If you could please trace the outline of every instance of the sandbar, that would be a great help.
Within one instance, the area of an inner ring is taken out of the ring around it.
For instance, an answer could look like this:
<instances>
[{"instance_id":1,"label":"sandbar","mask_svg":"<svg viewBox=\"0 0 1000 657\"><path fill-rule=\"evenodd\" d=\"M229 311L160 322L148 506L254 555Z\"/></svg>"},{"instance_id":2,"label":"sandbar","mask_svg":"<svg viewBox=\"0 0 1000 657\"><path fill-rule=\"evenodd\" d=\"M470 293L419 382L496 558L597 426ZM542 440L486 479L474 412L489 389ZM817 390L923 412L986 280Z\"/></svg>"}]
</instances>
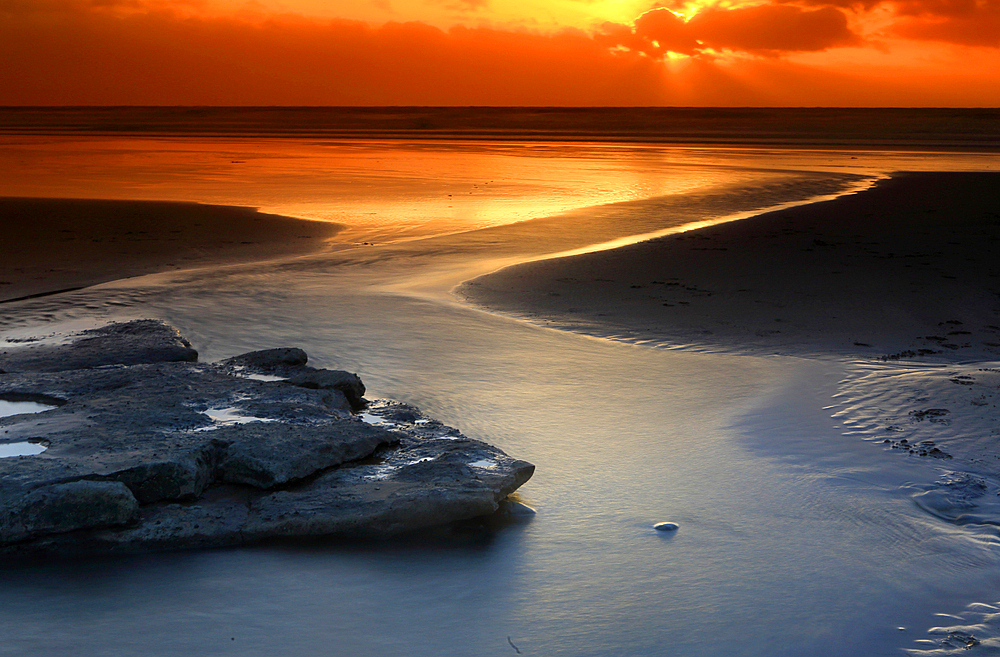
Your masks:
<instances>
[{"instance_id":1,"label":"sandbar","mask_svg":"<svg viewBox=\"0 0 1000 657\"><path fill-rule=\"evenodd\" d=\"M949 360L996 360L1000 355L1000 173L898 173L865 191L649 241L613 250L519 264L467 282L455 290L461 297L482 307L549 326L641 343L711 350L869 358L943 357Z\"/></svg>"},{"instance_id":2,"label":"sandbar","mask_svg":"<svg viewBox=\"0 0 1000 657\"><path fill-rule=\"evenodd\" d=\"M304 220L262 213L250 208L175 202L23 198L0 198L0 225L3 229L3 256L0 260L0 303L76 289L123 278L171 270L257 261L312 253L322 249L343 228L339 224Z\"/></svg>"}]
</instances>

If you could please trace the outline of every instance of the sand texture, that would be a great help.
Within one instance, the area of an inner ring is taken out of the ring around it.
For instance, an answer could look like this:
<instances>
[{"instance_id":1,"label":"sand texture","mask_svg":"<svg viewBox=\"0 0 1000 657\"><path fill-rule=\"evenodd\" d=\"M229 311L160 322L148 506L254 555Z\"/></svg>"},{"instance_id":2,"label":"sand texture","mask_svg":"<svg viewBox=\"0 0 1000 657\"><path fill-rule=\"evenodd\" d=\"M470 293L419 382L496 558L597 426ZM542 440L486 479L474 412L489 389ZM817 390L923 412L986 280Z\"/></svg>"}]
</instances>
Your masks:
<instances>
[{"instance_id":1,"label":"sand texture","mask_svg":"<svg viewBox=\"0 0 1000 657\"><path fill-rule=\"evenodd\" d=\"M3 230L3 256L0 260L0 303L160 271L269 259L318 251L341 229L340 225L265 214L247 208L168 202L53 199L0 198L0 224Z\"/></svg>"},{"instance_id":2,"label":"sand texture","mask_svg":"<svg viewBox=\"0 0 1000 657\"><path fill-rule=\"evenodd\" d=\"M943 356L952 359L996 359L1000 354L1000 173L910 173L897 175L864 192L603 252L517 265L466 283L457 290L464 298L488 308L548 325L628 340L710 348L734 348L764 353L833 354L863 357Z\"/></svg>"}]
</instances>

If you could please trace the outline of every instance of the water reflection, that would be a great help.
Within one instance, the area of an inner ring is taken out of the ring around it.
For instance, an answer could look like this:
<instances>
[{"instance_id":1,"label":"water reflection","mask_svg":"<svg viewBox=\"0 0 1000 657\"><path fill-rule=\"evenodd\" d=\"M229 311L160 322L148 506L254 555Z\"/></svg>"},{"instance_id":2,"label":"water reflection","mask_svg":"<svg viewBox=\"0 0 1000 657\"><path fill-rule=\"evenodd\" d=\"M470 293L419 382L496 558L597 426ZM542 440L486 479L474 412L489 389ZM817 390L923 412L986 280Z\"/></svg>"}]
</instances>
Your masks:
<instances>
[{"instance_id":1,"label":"water reflection","mask_svg":"<svg viewBox=\"0 0 1000 657\"><path fill-rule=\"evenodd\" d=\"M268 212L347 224L352 227L339 240L380 242L501 225L551 216L584 207L701 191L716 191L798 171L876 175L892 170L955 169L990 166L992 155L789 150L780 152L750 149L677 147L634 144L602 144L351 141L284 139L250 139L42 137L4 136L0 142L0 169L6 172L0 184L0 195L13 196L187 201L256 207Z\"/></svg>"},{"instance_id":2,"label":"water reflection","mask_svg":"<svg viewBox=\"0 0 1000 657\"><path fill-rule=\"evenodd\" d=\"M32 456L40 454L47 450L47 447L43 444L31 442L16 442L14 443L0 443L0 458L6 458L24 456Z\"/></svg>"},{"instance_id":3,"label":"water reflection","mask_svg":"<svg viewBox=\"0 0 1000 657\"><path fill-rule=\"evenodd\" d=\"M683 655L722 655L737 646L743 655L886 654L902 640L896 626L920 627L920 619L950 600L997 584L989 543L935 523L896 493L893 481L921 478L923 465L883 462L840 434L824 407L839 373L834 363L658 351L539 328L425 297L378 291L384 283L424 271L411 254L398 260L386 255L377 266L330 266L315 258L288 267L233 268L182 280L162 277L80 293L62 310L54 299L44 301L50 312L74 314L86 303L117 303L118 312L163 317L183 329L208 361L267 346L301 345L315 365L360 371L371 394L414 403L433 415L539 466L521 494L538 512L531 522L509 526L486 542L219 551L126 560L109 573L87 562L74 574L48 567L2 573L0 632L25 652L75 651L79 654L129 654L155 646L158 654L177 655L211 643L216 654L281 651L320 655L335 645L342 654L493 654L509 650L507 635L527 654L661 655L665 646ZM668 517L684 529L664 542L650 526ZM376 290L361 283L373 276Z\"/></svg>"},{"instance_id":4,"label":"water reflection","mask_svg":"<svg viewBox=\"0 0 1000 657\"><path fill-rule=\"evenodd\" d=\"M935 476L934 465L881 458L866 443L843 435L826 410L840 365L794 359L660 351L548 330L480 312L447 299L447 290L469 273L508 259L582 246L599 234L617 238L640 225L661 227L681 217L738 211L766 196L782 200L829 176L752 171L758 161L751 154L743 173L749 182L640 204L625 203L471 233L324 255L285 263L156 276L19 304L13 323L140 315L166 318L191 339L206 361L271 346L301 346L311 355L311 365L361 372L371 396L398 398L538 466L534 477L522 490L523 500L539 512L530 522L509 525L486 541L255 548L0 569L0 630L10 651L26 654L123 655L137 654L465 655L511 654L508 638L527 655L832 655L891 654L939 608L990 594L1000 582L995 570L995 536L941 524L916 509L897 485ZM194 193L233 194L235 175L216 184L205 168ZM666 517L683 527L667 541L650 527ZM553 188L571 190L587 171L560 180L556 157ZM592 153L584 149L575 163L585 171ZM159 192L193 175L188 168ZM361 179L346 174L345 195ZM517 158L500 149L483 157ZM808 155L836 162L841 153ZM393 174L372 184L391 187Z\"/></svg>"},{"instance_id":5,"label":"water reflection","mask_svg":"<svg viewBox=\"0 0 1000 657\"><path fill-rule=\"evenodd\" d=\"M56 406L32 401L15 400L5 399L0 396L0 418L14 415L39 413L56 408Z\"/></svg>"}]
</instances>

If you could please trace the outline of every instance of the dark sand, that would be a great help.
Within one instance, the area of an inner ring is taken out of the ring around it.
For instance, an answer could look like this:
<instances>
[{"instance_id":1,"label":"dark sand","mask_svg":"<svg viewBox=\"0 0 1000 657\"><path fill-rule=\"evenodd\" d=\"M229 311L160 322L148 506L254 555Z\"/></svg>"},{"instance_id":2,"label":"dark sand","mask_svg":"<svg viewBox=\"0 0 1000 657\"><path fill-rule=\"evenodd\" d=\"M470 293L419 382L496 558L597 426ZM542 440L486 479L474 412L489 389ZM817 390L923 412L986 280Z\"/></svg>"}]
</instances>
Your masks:
<instances>
[{"instance_id":1,"label":"dark sand","mask_svg":"<svg viewBox=\"0 0 1000 657\"><path fill-rule=\"evenodd\" d=\"M337 224L309 221L260 213L250 208L167 202L0 198L0 218L2 253L0 260L0 303L25 297L43 295L138 275L170 270L271 259L317 252L342 228Z\"/></svg>"},{"instance_id":2,"label":"dark sand","mask_svg":"<svg viewBox=\"0 0 1000 657\"><path fill-rule=\"evenodd\" d=\"M457 291L473 303L543 324L631 340L714 349L738 349L761 353L834 354L862 357L924 356L969 359L1000 359L1000 173L915 173L898 175L868 191L608 251L517 265L466 283Z\"/></svg>"}]
</instances>

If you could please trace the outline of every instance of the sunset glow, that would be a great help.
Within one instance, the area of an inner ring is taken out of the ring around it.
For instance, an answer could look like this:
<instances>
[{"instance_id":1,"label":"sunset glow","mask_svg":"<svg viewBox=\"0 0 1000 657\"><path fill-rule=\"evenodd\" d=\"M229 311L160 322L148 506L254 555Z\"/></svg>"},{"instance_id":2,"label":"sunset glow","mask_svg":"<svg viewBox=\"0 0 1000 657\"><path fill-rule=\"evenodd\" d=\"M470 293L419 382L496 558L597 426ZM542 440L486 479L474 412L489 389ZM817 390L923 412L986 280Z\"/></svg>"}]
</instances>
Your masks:
<instances>
[{"instance_id":1,"label":"sunset glow","mask_svg":"<svg viewBox=\"0 0 1000 657\"><path fill-rule=\"evenodd\" d=\"M0 71L0 104L338 105L730 105L995 106L1000 104L1000 4L994 0L667 0L607 0L599 2L580 0L373 0L352 3L315 0L186 0L0 0L0 49L5 65Z\"/></svg>"}]
</instances>

